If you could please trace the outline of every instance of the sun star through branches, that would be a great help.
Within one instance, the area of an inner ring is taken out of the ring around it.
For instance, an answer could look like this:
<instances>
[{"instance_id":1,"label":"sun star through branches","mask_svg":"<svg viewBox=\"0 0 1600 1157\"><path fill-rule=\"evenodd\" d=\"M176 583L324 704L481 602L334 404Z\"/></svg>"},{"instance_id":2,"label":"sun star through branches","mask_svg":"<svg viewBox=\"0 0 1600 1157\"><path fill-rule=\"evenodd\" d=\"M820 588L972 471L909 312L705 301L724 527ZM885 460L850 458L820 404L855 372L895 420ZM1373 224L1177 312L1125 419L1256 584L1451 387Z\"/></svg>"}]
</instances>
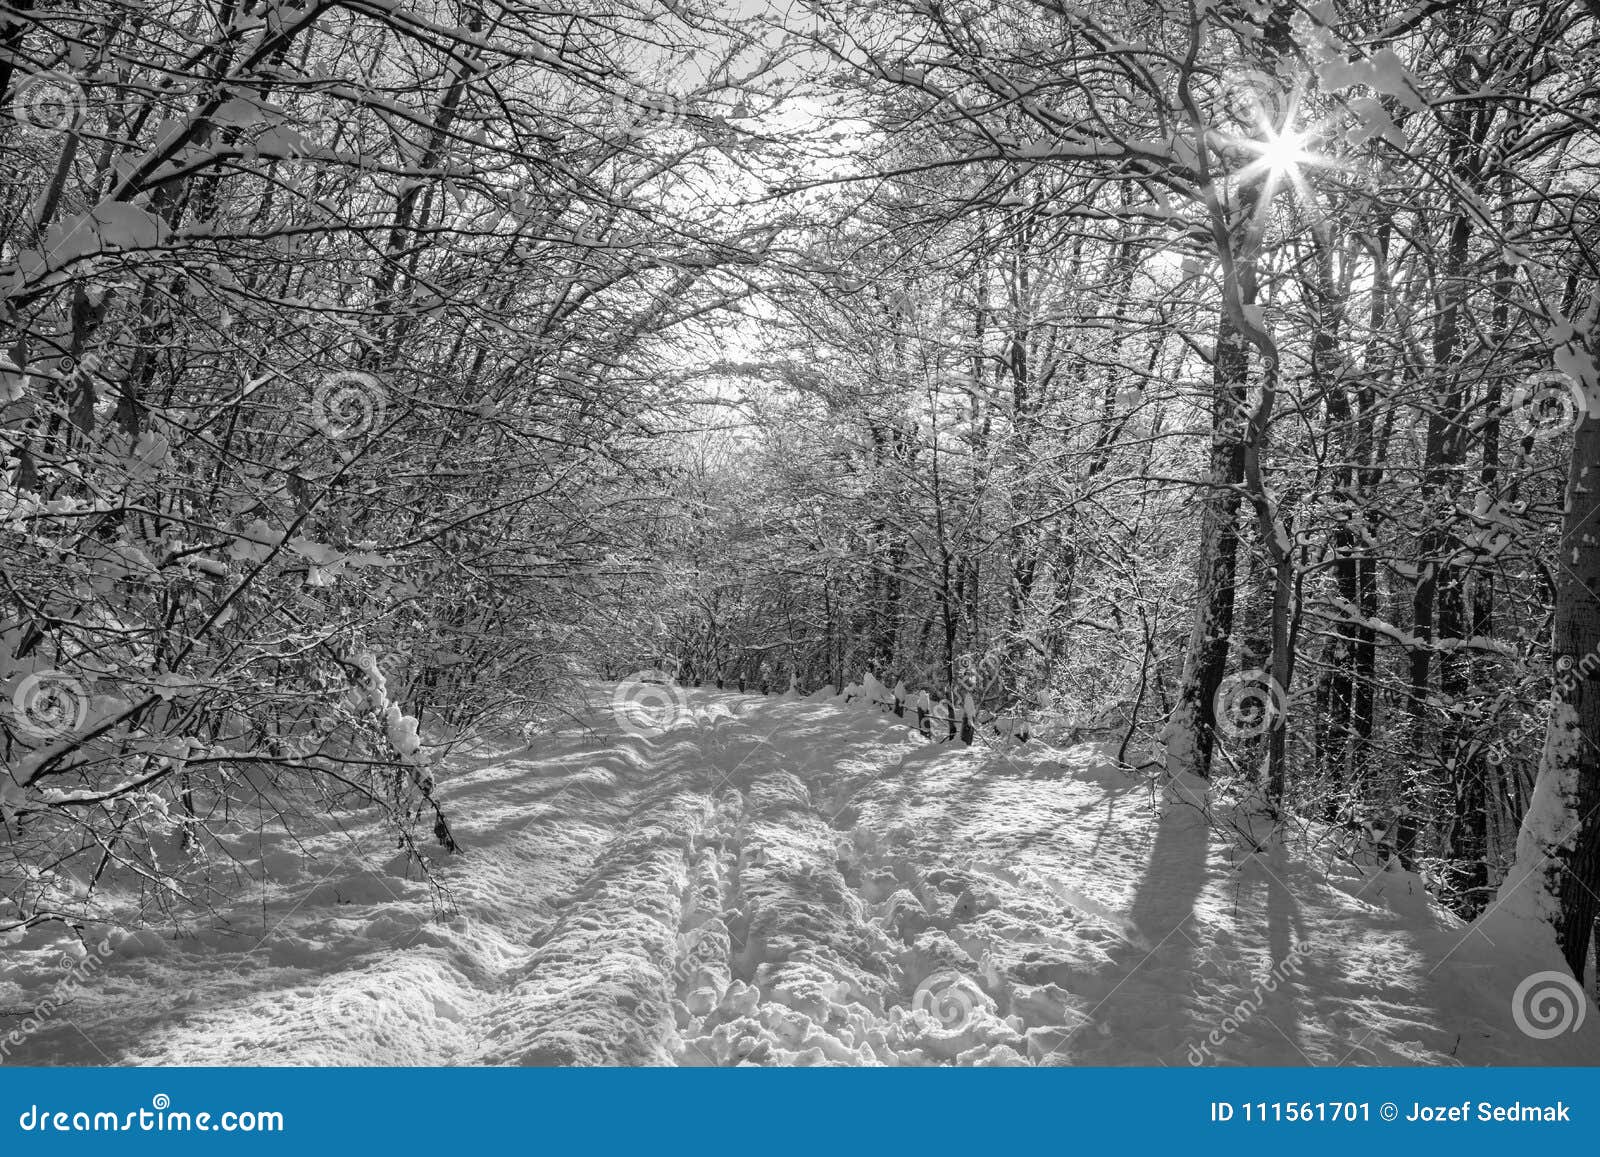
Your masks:
<instances>
[{"instance_id":1,"label":"sun star through branches","mask_svg":"<svg viewBox=\"0 0 1600 1157\"><path fill-rule=\"evenodd\" d=\"M1289 186L1302 201L1314 201L1312 190L1306 179L1306 170L1313 168L1335 168L1340 166L1335 159L1318 152L1313 146L1315 131L1291 127L1290 117L1281 124L1276 125L1263 119L1256 136L1235 138L1233 142L1254 156L1234 176L1243 185L1264 179L1263 196L1258 205L1262 212L1282 187Z\"/></svg>"},{"instance_id":2,"label":"sun star through branches","mask_svg":"<svg viewBox=\"0 0 1600 1157\"><path fill-rule=\"evenodd\" d=\"M1260 157L1259 163L1265 166L1268 172L1275 178L1293 180L1300 166L1314 160L1313 155L1305 147L1305 137L1297 131L1286 129L1281 132L1274 133L1259 143Z\"/></svg>"}]
</instances>

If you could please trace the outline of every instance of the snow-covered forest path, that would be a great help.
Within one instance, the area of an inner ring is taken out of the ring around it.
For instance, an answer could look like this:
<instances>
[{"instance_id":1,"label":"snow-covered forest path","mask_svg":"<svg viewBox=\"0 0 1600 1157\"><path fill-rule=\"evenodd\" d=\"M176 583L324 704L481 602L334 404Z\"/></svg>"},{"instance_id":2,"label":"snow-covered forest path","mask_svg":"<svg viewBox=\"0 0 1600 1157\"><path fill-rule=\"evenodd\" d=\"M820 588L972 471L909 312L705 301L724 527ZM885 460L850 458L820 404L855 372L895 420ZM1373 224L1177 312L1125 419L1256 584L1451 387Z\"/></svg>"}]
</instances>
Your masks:
<instances>
[{"instance_id":1,"label":"snow-covered forest path","mask_svg":"<svg viewBox=\"0 0 1600 1157\"><path fill-rule=\"evenodd\" d=\"M621 734L604 699L566 730L460 757L440 782L466 854L453 861L456 913L434 921L425 886L324 847L314 875L286 839L257 849L277 885L237 913L234 929L117 937L110 955L10 1063L732 1064L759 1063L1169 1064L1594 1063L1596 1027L1550 1040L1530 1039L1512 1021L1512 990L1542 963L1486 942L1428 904L1411 876L1334 867L1298 837L1289 848L1249 854L1237 817L1206 816L1195 793L1114 769L1093 744L1071 748L931 745L895 717L841 702L689 691L681 725L649 738ZM62 944L34 942L5 977L0 1006L31 1005L50 992Z\"/></svg>"}]
</instances>

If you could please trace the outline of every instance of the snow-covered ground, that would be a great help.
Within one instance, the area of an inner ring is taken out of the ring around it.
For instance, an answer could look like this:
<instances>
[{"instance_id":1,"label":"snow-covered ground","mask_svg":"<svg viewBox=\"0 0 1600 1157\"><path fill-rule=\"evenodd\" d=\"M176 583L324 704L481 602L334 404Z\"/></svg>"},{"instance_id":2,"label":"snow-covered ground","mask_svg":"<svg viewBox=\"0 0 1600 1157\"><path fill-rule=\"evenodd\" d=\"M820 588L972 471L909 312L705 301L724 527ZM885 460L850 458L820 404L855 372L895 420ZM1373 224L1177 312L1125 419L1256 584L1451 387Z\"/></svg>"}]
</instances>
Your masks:
<instances>
[{"instance_id":1,"label":"snow-covered ground","mask_svg":"<svg viewBox=\"0 0 1600 1157\"><path fill-rule=\"evenodd\" d=\"M1600 1062L1600 1030L1591 1018L1579 1030L1539 1039L1519 1029L1512 999L1526 978L1559 965L1522 943L1491 942L1431 905L1413 877L1343 865L1307 837L1256 852L1239 815L1203 807L1198 785L1168 786L1114 769L1096 747L929 745L898 719L855 704L695 690L678 727L646 738L622 734L602 693L584 718L528 744L513 738L455 759L439 783L465 854L452 861L456 913L436 921L427 888L400 870L376 871L330 835L312 859L283 835L255 849L273 883L215 927L112 936L105 958L76 956L58 931L37 931L0 955L0 1041L7 1063L356 1064L1562 1064ZM4 1035L24 1022L40 1026L17 1045Z\"/></svg>"}]
</instances>

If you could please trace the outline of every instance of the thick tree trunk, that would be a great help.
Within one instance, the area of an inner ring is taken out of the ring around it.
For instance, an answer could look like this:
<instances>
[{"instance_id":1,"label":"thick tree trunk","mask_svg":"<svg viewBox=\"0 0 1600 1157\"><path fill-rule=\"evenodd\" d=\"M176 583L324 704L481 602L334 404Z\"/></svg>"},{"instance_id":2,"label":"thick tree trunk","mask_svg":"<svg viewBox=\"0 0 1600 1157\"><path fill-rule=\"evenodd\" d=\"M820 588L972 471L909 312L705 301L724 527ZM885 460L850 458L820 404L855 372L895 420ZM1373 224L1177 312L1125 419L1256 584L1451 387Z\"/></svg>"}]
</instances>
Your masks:
<instances>
[{"instance_id":1,"label":"thick tree trunk","mask_svg":"<svg viewBox=\"0 0 1600 1157\"><path fill-rule=\"evenodd\" d=\"M1433 652L1441 645L1460 644L1465 626L1464 573L1453 561L1458 549L1455 521L1455 496L1462 484L1467 430L1462 417L1464 397L1457 350L1471 220L1461 213L1453 220L1438 292L1440 305L1433 338L1433 372L1440 380L1428 415L1422 480L1424 528L1418 542L1418 579L1413 598L1413 633L1418 640L1411 650L1407 705L1415 757L1402 788L1403 813L1398 828L1397 850L1403 866L1414 870L1425 817L1431 810L1430 792L1437 783L1432 769L1440 765L1452 769L1446 789L1457 793L1462 787L1455 772L1456 727L1449 722L1441 726L1428 706ZM1461 700L1467 688L1465 662L1460 650L1444 650L1439 666L1439 688L1447 703Z\"/></svg>"},{"instance_id":2,"label":"thick tree trunk","mask_svg":"<svg viewBox=\"0 0 1600 1157\"><path fill-rule=\"evenodd\" d=\"M1516 827L1526 803L1526 794L1521 788L1515 768L1508 766L1502 757L1490 758L1483 743L1474 746L1468 771L1483 782L1483 821L1484 899L1500 883L1515 852ZM1502 384L1498 376L1490 376L1486 393L1486 417L1483 428L1480 479L1483 494L1498 508L1503 495L1500 476ZM1474 637L1492 638L1495 630L1495 573L1492 567L1481 567L1474 577L1473 618L1471 632ZM1515 268L1504 259L1498 264L1491 330L1497 345L1505 340L1510 328L1510 312L1515 286ZM1474 686L1491 688L1503 682L1507 665L1495 655L1481 656L1475 661ZM1504 235L1511 235L1515 226L1512 176L1508 169L1498 173L1497 192L1501 205L1501 228Z\"/></svg>"},{"instance_id":3,"label":"thick tree trunk","mask_svg":"<svg viewBox=\"0 0 1600 1157\"><path fill-rule=\"evenodd\" d=\"M1376 716L1377 633L1371 624L1378 618L1380 603L1378 560L1368 544L1376 542L1381 519L1372 499L1383 476L1384 455L1377 426L1378 393L1376 385L1384 375L1386 353L1378 339L1388 315L1389 291L1388 257L1391 228L1385 221L1372 234L1369 245L1373 263L1373 291L1368 323L1370 337L1364 355L1363 372L1356 393L1357 408L1353 454L1356 464L1354 504L1364 529L1354 547L1356 602L1358 621L1352 632L1352 698L1350 712L1350 741L1345 751L1346 778L1358 803L1364 800L1371 792L1371 744Z\"/></svg>"},{"instance_id":4,"label":"thick tree trunk","mask_svg":"<svg viewBox=\"0 0 1600 1157\"><path fill-rule=\"evenodd\" d=\"M1263 215L1258 212L1263 198L1271 194L1265 172L1243 182L1234 196L1214 186L1206 195L1210 229L1223 270L1223 305L1219 313L1213 368L1211 452L1204 500L1193 627L1186 652L1179 697L1165 732L1169 769L1208 777L1215 745L1215 696L1224 676L1232 630L1240 530L1239 511L1250 443L1264 435L1246 412L1250 345L1260 346L1264 359L1276 358L1269 339L1247 315L1255 308ZM1272 69L1288 46L1289 4L1276 4L1262 27L1260 63ZM1210 169L1208 134L1197 134L1203 169ZM1276 364L1263 364L1266 374L1276 375ZM1259 510L1264 496L1251 495ZM1279 109L1263 110L1275 117Z\"/></svg>"},{"instance_id":5,"label":"thick tree trunk","mask_svg":"<svg viewBox=\"0 0 1600 1157\"><path fill-rule=\"evenodd\" d=\"M1533 797L1519 835L1516 863L1501 887L1499 905L1510 914L1528 916L1552 926L1558 947L1575 976L1582 978L1595 920L1600 880L1600 682L1594 677L1595 657L1600 646L1600 576L1600 417L1591 406L1576 430L1568 477L1562 537L1558 553L1553 651L1557 673L1547 734ZM1600 373L1591 373L1586 384L1591 397Z\"/></svg>"},{"instance_id":6,"label":"thick tree trunk","mask_svg":"<svg viewBox=\"0 0 1600 1157\"><path fill-rule=\"evenodd\" d=\"M1224 312L1219 322L1213 382L1213 430L1207 490L1204 499L1194 618L1179 695L1166 734L1169 768L1208 777L1215 743L1215 696L1224 676L1233 627L1239 532L1240 485L1244 476L1244 437L1240 415L1244 403L1248 353L1247 340Z\"/></svg>"}]
</instances>

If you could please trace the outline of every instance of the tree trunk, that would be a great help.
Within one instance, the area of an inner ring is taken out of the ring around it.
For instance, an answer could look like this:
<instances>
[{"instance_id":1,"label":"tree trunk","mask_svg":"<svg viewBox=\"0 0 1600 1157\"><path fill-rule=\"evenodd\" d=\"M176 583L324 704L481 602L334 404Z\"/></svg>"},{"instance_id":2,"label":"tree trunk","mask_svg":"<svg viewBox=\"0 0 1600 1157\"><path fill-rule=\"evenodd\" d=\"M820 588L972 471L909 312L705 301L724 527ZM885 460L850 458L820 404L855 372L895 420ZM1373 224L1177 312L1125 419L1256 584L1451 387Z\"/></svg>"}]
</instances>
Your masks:
<instances>
[{"instance_id":1,"label":"tree trunk","mask_svg":"<svg viewBox=\"0 0 1600 1157\"><path fill-rule=\"evenodd\" d=\"M1244 446L1239 415L1245 400L1248 347L1244 336L1224 312L1220 317L1213 381L1213 431L1207 492L1204 499L1194 620L1188 644L1179 695L1167 732L1169 768L1209 777L1215 739L1215 696L1224 676L1233 627L1239 532L1240 485L1244 475Z\"/></svg>"},{"instance_id":2,"label":"tree trunk","mask_svg":"<svg viewBox=\"0 0 1600 1157\"><path fill-rule=\"evenodd\" d=\"M1498 906L1552 926L1557 945L1575 977L1582 978L1597 912L1596 894L1600 887L1600 687L1594 675L1600 632L1600 496L1600 418L1591 407L1582 417L1574 438L1556 575L1556 603L1552 649L1557 673L1552 698L1552 709L1535 790L1519 835L1515 865L1500 889ZM1585 383L1591 398L1600 374L1591 369Z\"/></svg>"}]
</instances>

